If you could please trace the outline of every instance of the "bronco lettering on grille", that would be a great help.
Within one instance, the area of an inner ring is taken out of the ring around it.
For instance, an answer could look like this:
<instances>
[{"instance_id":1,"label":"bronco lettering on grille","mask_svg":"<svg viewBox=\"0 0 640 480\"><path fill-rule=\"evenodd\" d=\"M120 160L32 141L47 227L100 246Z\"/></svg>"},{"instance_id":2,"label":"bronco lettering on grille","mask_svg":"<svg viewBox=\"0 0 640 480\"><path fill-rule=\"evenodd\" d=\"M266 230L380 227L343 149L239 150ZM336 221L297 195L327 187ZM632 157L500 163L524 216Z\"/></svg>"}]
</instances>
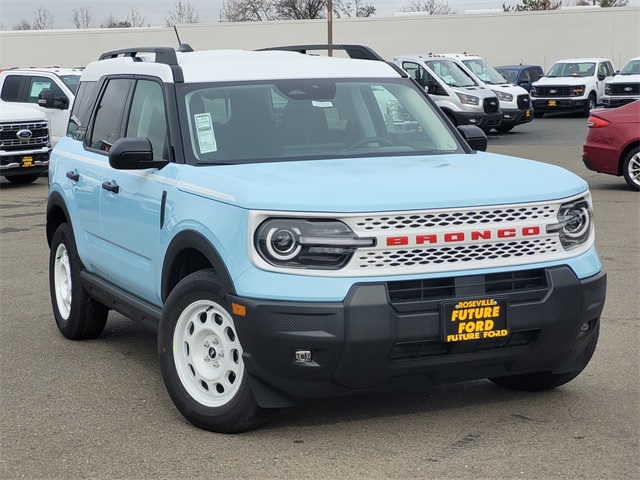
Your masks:
<instances>
[{"instance_id":1,"label":"bronco lettering on grille","mask_svg":"<svg viewBox=\"0 0 640 480\"><path fill-rule=\"evenodd\" d=\"M511 238L518 236L539 236L542 229L538 226L528 226L519 228L503 228L495 230L481 230L466 232L451 232L440 234L427 234L412 236L403 235L386 237L386 246L403 246L411 244L418 245L444 243L451 243L469 241L474 241Z\"/></svg>"}]
</instances>

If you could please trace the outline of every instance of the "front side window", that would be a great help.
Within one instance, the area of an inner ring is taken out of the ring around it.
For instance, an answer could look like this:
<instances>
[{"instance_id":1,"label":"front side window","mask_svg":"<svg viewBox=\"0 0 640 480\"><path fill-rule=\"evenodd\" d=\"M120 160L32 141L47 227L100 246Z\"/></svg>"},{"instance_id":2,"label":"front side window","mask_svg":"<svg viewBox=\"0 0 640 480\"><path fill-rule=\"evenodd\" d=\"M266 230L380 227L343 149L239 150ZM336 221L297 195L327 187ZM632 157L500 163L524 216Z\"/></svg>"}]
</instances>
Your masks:
<instances>
[{"instance_id":1,"label":"front side window","mask_svg":"<svg viewBox=\"0 0 640 480\"><path fill-rule=\"evenodd\" d=\"M54 97L57 101L66 101L68 106L68 99L62 90L56 82L50 78L46 77L35 76L31 77L28 77L27 92L27 103L38 103L39 95L44 89L53 89Z\"/></svg>"},{"instance_id":2,"label":"front side window","mask_svg":"<svg viewBox=\"0 0 640 480\"><path fill-rule=\"evenodd\" d=\"M464 71L461 67L452 61L447 59L441 59L437 60L430 60L425 62L430 69L444 82L449 85L455 87L464 87L477 86L476 82L472 79L468 73Z\"/></svg>"},{"instance_id":3,"label":"front side window","mask_svg":"<svg viewBox=\"0 0 640 480\"><path fill-rule=\"evenodd\" d=\"M131 83L130 79L111 79L107 84L98 105L89 142L89 146L94 149L107 152L116 140L122 136L122 120L124 107Z\"/></svg>"},{"instance_id":4,"label":"front side window","mask_svg":"<svg viewBox=\"0 0 640 480\"><path fill-rule=\"evenodd\" d=\"M154 160L160 160L164 157L168 157L167 130L167 125L163 91L161 85L155 81L147 80L138 80L136 84L131 107L128 119L126 133L126 137L145 137L149 139L152 145Z\"/></svg>"},{"instance_id":5,"label":"front side window","mask_svg":"<svg viewBox=\"0 0 640 480\"><path fill-rule=\"evenodd\" d=\"M325 79L321 80L286 80L261 83L238 83L230 85L181 85L180 110L185 119L183 137L190 143L185 149L196 163L236 163L298 159L326 159L344 157L427 154L464 151L454 136L443 123L437 109L425 99L423 94L410 83L394 80L370 81L336 80Z\"/></svg>"},{"instance_id":6,"label":"front side window","mask_svg":"<svg viewBox=\"0 0 640 480\"><path fill-rule=\"evenodd\" d=\"M59 77L65 85L74 95L76 93L80 82L80 75L59 75Z\"/></svg>"}]
</instances>

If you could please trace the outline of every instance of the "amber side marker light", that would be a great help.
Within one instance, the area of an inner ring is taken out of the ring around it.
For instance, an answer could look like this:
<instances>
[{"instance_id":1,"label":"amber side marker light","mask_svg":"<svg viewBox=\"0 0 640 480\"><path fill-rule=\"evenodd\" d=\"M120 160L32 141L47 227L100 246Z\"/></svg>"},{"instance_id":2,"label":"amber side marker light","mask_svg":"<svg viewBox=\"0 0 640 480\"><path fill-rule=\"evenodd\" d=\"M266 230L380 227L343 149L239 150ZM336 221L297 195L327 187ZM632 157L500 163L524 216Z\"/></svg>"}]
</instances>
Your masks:
<instances>
[{"instance_id":1,"label":"amber side marker light","mask_svg":"<svg viewBox=\"0 0 640 480\"><path fill-rule=\"evenodd\" d=\"M609 125L611 123L608 121L593 115L590 115L587 122L589 128L594 128L605 127Z\"/></svg>"},{"instance_id":2,"label":"amber side marker light","mask_svg":"<svg viewBox=\"0 0 640 480\"><path fill-rule=\"evenodd\" d=\"M246 316L246 307L243 305L238 304L232 302L232 313L239 316Z\"/></svg>"}]
</instances>

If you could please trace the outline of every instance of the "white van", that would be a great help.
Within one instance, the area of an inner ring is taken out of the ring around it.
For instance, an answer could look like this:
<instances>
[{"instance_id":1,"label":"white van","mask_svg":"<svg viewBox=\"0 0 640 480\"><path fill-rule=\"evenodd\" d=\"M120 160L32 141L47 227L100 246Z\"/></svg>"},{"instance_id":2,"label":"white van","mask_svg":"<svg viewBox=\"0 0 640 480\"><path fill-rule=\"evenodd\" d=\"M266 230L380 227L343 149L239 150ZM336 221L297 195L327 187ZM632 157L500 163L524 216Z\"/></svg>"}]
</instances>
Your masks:
<instances>
[{"instance_id":1,"label":"white van","mask_svg":"<svg viewBox=\"0 0 640 480\"><path fill-rule=\"evenodd\" d=\"M501 125L495 129L503 134L511 130L516 126L531 122L533 118L533 110L529 93L522 87L511 84L480 56L466 53L456 54L440 54L444 57L450 58L457 62L470 73L475 80L481 85L485 85L493 91L498 99L504 116Z\"/></svg>"},{"instance_id":2,"label":"white van","mask_svg":"<svg viewBox=\"0 0 640 480\"><path fill-rule=\"evenodd\" d=\"M488 133L491 129L500 127L503 117L498 99L490 89L481 85L475 80L461 67L450 59L442 57L434 57L430 55L413 54L394 56L394 63L403 69L424 88L440 108L454 125L476 125Z\"/></svg>"}]
</instances>

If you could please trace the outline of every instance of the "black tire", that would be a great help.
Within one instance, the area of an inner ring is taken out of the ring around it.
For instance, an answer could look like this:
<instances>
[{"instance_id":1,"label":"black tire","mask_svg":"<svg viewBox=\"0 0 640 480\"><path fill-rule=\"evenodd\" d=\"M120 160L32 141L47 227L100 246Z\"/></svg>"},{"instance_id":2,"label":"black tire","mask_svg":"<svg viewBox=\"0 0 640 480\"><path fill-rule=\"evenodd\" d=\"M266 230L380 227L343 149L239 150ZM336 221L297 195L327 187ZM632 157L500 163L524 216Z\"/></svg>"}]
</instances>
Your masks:
<instances>
[{"instance_id":1,"label":"black tire","mask_svg":"<svg viewBox=\"0 0 640 480\"><path fill-rule=\"evenodd\" d=\"M164 307L158 334L158 349L160 365L166 388L176 407L184 417L197 427L220 433L239 433L255 428L264 422L272 411L258 406L251 390L242 357L242 349L235 332L235 326L226 306L225 293L213 270L209 269L193 273L179 282L169 295Z\"/></svg>"},{"instance_id":2,"label":"black tire","mask_svg":"<svg viewBox=\"0 0 640 480\"><path fill-rule=\"evenodd\" d=\"M495 129L500 133L507 133L511 131L514 127L515 126L500 126Z\"/></svg>"},{"instance_id":3,"label":"black tire","mask_svg":"<svg viewBox=\"0 0 640 480\"><path fill-rule=\"evenodd\" d=\"M637 191L640 191L640 147L635 147L628 153L623 162L623 174L626 181L631 188Z\"/></svg>"},{"instance_id":4,"label":"black tire","mask_svg":"<svg viewBox=\"0 0 640 480\"><path fill-rule=\"evenodd\" d=\"M587 347L586 346L584 365L576 371L559 374L554 374L550 371L501 377L490 378L489 380L498 385L507 388L515 390L533 392L550 390L565 384L576 378L586 367L590 360L595 350L599 335L599 322Z\"/></svg>"},{"instance_id":5,"label":"black tire","mask_svg":"<svg viewBox=\"0 0 640 480\"><path fill-rule=\"evenodd\" d=\"M589 117L590 113L590 111L596 108L597 104L597 99L594 93L590 93L588 98L587 103L583 112L583 116L585 117Z\"/></svg>"},{"instance_id":6,"label":"black tire","mask_svg":"<svg viewBox=\"0 0 640 480\"><path fill-rule=\"evenodd\" d=\"M96 338L103 332L108 316L108 308L88 295L83 286L80 277L80 273L84 268L78 255L72 230L67 223L63 223L57 229L52 239L50 252L49 269L50 294L55 320L59 330L67 338L73 340L84 340Z\"/></svg>"},{"instance_id":7,"label":"black tire","mask_svg":"<svg viewBox=\"0 0 640 480\"><path fill-rule=\"evenodd\" d=\"M544 116L544 112L534 110L533 116L535 117L533 118L542 118Z\"/></svg>"},{"instance_id":8,"label":"black tire","mask_svg":"<svg viewBox=\"0 0 640 480\"><path fill-rule=\"evenodd\" d=\"M36 174L31 174L13 175L4 177L11 183L14 184L21 184L19 185L32 183L40 177L40 173L34 173Z\"/></svg>"}]
</instances>

